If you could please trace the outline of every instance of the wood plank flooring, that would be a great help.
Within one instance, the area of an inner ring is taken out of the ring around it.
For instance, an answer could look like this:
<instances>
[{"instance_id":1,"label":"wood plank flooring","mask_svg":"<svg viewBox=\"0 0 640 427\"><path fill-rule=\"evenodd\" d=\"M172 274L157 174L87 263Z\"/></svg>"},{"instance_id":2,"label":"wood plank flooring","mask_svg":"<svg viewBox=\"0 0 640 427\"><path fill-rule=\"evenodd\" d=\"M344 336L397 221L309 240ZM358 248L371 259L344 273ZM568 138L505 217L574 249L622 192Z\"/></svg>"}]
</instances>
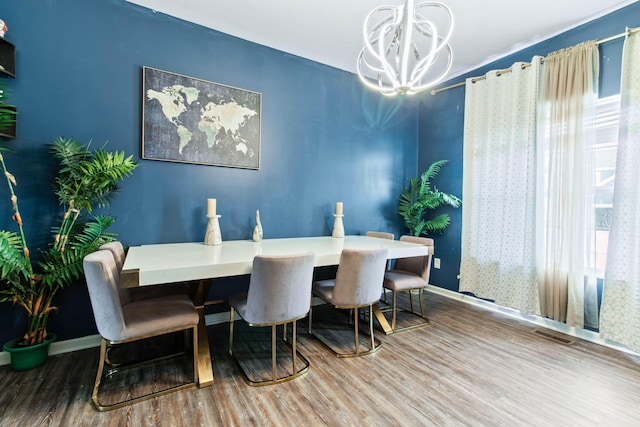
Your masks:
<instances>
[{"instance_id":1,"label":"wood plank flooring","mask_svg":"<svg viewBox=\"0 0 640 427\"><path fill-rule=\"evenodd\" d=\"M389 336L377 334L384 346L375 354L354 359L338 359L306 332L305 322L299 322L298 348L311 362L311 370L306 376L279 385L257 388L248 387L227 354L228 324L210 326L215 383L212 387L182 391L114 411L99 413L91 405L90 396L97 364L98 348L50 357L44 366L28 372L13 372L9 366L0 367L0 426L357 426L640 426L640 358L580 340L569 346L533 333L537 326L432 293L425 293L425 306L432 325ZM170 371L176 377L189 374L188 362L185 367L174 366L152 375L133 374L124 380L129 385L118 392L136 392L140 381L158 387ZM245 333L245 329L236 338L237 344Z\"/></svg>"}]
</instances>

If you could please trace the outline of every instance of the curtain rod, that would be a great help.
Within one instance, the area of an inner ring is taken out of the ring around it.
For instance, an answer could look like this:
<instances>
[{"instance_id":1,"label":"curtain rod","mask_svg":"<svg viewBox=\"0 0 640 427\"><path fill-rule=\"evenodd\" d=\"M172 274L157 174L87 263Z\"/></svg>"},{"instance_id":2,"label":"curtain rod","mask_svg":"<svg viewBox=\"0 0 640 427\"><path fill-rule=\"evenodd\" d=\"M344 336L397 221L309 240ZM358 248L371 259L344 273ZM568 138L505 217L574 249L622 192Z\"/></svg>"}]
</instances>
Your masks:
<instances>
[{"instance_id":1,"label":"curtain rod","mask_svg":"<svg viewBox=\"0 0 640 427\"><path fill-rule=\"evenodd\" d=\"M597 46L598 45L615 40L622 37L625 37L633 33L640 31L640 26L635 28L628 28L625 32L618 34L602 39L596 41ZM438 89L432 90L430 95L434 95L438 93L466 85L466 79L465 81L455 84ZM497 76L508 73L512 71L511 67L497 71ZM473 83L486 79L486 75L482 76L475 77L471 79ZM523 63L522 68L528 67L532 64L528 63Z\"/></svg>"}]
</instances>

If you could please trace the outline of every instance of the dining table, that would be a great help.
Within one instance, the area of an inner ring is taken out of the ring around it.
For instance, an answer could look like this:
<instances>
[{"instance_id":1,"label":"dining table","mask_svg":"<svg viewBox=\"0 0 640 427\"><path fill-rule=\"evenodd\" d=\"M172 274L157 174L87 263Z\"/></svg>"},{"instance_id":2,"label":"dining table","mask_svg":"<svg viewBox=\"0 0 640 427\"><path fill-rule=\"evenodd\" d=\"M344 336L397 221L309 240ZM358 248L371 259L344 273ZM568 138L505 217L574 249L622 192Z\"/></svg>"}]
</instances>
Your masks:
<instances>
[{"instance_id":1,"label":"dining table","mask_svg":"<svg viewBox=\"0 0 640 427\"><path fill-rule=\"evenodd\" d=\"M152 244L129 247L121 274L121 286L126 287L160 286L164 284L180 282L198 282L197 288L193 298L199 316L197 369L199 387L206 387L213 384L214 379L205 320L205 309L208 305L207 295L211 287L215 285L215 279L251 274L253 259L256 255L290 255L313 251L315 255L315 267L334 266L339 264L342 249L365 250L384 248L388 250L388 259L393 259L428 255L429 247L420 244L366 236L350 235L341 238L326 236L265 239L257 242L249 240L235 240L223 241L218 245L206 245L201 242ZM391 333L391 327L381 311L374 305L374 315L384 332Z\"/></svg>"}]
</instances>

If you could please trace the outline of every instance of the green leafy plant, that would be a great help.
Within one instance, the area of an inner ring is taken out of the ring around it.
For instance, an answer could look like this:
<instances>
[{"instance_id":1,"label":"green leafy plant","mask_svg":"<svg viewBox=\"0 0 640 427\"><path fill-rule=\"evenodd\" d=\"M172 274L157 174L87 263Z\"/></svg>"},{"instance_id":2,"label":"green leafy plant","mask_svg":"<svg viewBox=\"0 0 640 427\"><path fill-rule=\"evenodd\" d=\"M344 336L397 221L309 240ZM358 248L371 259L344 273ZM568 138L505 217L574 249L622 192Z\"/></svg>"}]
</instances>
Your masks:
<instances>
[{"instance_id":1,"label":"green leafy plant","mask_svg":"<svg viewBox=\"0 0 640 427\"><path fill-rule=\"evenodd\" d=\"M11 127L15 122L16 111L7 104L5 102L7 98L7 91L4 79L0 79L0 133Z\"/></svg>"},{"instance_id":2,"label":"green leafy plant","mask_svg":"<svg viewBox=\"0 0 640 427\"><path fill-rule=\"evenodd\" d=\"M440 170L448 161L446 160L440 160L431 164L427 170L418 178L411 179L409 188L403 189L399 199L398 213L403 218L405 226L409 229L414 236L419 236L439 232L443 232L450 223L450 216L445 213L439 215L431 219L427 219L428 212L441 206L446 205L457 208L461 205L461 200L454 195L439 191L430 181L436 177Z\"/></svg>"},{"instance_id":3,"label":"green leafy plant","mask_svg":"<svg viewBox=\"0 0 640 427\"><path fill-rule=\"evenodd\" d=\"M51 144L51 153L59 160L60 168L55 179L54 190L64 210L58 226L52 227L52 242L47 248L41 251L39 260L34 260L29 250L15 188L18 182L10 172L0 149L0 161L9 189L14 220L17 226L17 231L0 230L0 302L10 302L24 308L28 317L28 326L20 345L28 346L43 342L46 337L48 316L54 310L53 299L57 292L73 283L83 275L82 263L84 256L96 250L103 244L115 239L115 234L105 231L116 220L110 216L88 217L95 207L105 207L113 197L121 181L132 173L138 163L121 152L108 152L101 148L94 151L72 139L59 138Z\"/></svg>"}]
</instances>

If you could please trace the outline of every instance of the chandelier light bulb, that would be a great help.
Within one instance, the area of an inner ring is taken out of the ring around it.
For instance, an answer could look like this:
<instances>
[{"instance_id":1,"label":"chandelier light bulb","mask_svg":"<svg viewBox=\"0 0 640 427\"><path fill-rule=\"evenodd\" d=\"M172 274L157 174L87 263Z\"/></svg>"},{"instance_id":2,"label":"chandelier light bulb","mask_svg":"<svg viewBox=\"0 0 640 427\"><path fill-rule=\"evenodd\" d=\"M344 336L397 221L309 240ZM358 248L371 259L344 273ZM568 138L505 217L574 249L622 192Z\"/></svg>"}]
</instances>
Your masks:
<instances>
[{"instance_id":1,"label":"chandelier light bulb","mask_svg":"<svg viewBox=\"0 0 640 427\"><path fill-rule=\"evenodd\" d=\"M407 0L404 5L394 6L389 5L381 6L371 11L365 19L363 30L364 44L357 61L357 73L362 82L367 86L388 96L401 94L412 95L432 87L443 79L451 68L453 56L449 43L454 25L453 16L449 7L439 2L422 2L415 5L413 0ZM430 13L437 10L444 11L449 24L445 31L439 31L434 22L429 19Z\"/></svg>"}]
</instances>

